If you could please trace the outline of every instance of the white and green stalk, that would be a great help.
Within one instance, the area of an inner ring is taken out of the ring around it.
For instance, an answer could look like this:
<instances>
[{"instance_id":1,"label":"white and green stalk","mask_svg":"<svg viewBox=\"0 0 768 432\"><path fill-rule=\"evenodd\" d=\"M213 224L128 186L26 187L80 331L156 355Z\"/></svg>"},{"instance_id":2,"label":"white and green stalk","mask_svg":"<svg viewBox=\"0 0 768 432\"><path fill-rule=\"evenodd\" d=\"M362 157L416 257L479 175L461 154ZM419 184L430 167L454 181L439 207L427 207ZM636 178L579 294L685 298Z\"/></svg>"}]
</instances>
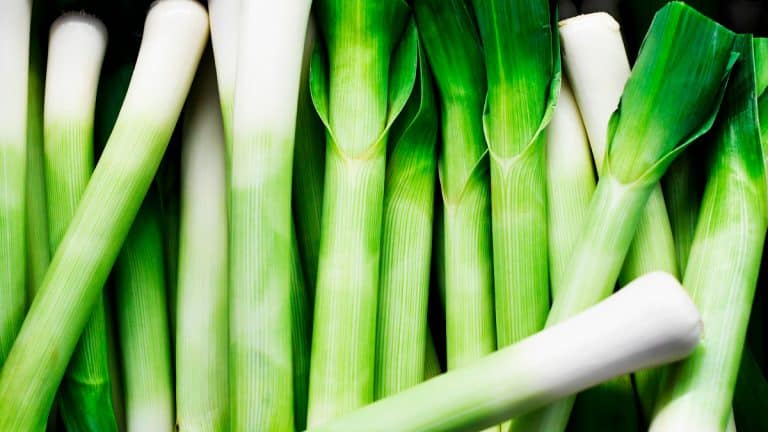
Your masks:
<instances>
[{"instance_id":1,"label":"white and green stalk","mask_svg":"<svg viewBox=\"0 0 768 432\"><path fill-rule=\"evenodd\" d=\"M606 150L597 187L590 203L589 211L566 271L569 276L565 284L559 288L547 321L549 327L579 312L606 297L613 291L633 239L640 225L643 212L649 197L672 160L692 142L708 130L714 121L733 60L731 49L734 41L733 33L680 2L671 2L659 11L649 32L632 73L624 88L619 108L613 113L608 124ZM574 398L570 397L515 421L522 430L560 431L565 429ZM578 78L573 77L570 82L575 86ZM674 265L674 248L670 253Z\"/></svg>"},{"instance_id":2,"label":"white and green stalk","mask_svg":"<svg viewBox=\"0 0 768 432\"><path fill-rule=\"evenodd\" d=\"M230 196L229 311L229 362L231 421L231 430L286 430L294 427L291 332L291 189L294 135L302 58L310 0L299 0L277 4L265 1L244 2L240 11L241 19L239 28L231 153Z\"/></svg>"},{"instance_id":3,"label":"white and green stalk","mask_svg":"<svg viewBox=\"0 0 768 432\"><path fill-rule=\"evenodd\" d=\"M317 278L317 269L320 246L325 159L325 134L323 125L315 110L311 99L309 79L311 58L318 35L315 23L310 16L306 34L297 112L294 159L293 166L293 187L292 204L299 250L306 277L306 286L310 294L314 294L314 289Z\"/></svg>"},{"instance_id":4,"label":"white and green stalk","mask_svg":"<svg viewBox=\"0 0 768 432\"><path fill-rule=\"evenodd\" d=\"M0 374L0 430L38 430L42 428L59 384L81 334L101 293L104 284L154 176L179 115L208 35L207 14L200 4L191 0L159 0L149 11L144 29L144 36L130 86L117 121L70 225L60 243L9 356Z\"/></svg>"},{"instance_id":5,"label":"white and green stalk","mask_svg":"<svg viewBox=\"0 0 768 432\"><path fill-rule=\"evenodd\" d=\"M477 430L521 414L619 375L681 359L688 355L698 343L702 325L698 311L679 283L668 274L657 272L640 278L606 300L559 324L548 328L513 345L499 350L465 367L451 371L342 417L322 427L309 429L313 432L328 431L336 432L379 431L420 432L458 430Z\"/></svg>"},{"instance_id":6,"label":"white and green stalk","mask_svg":"<svg viewBox=\"0 0 768 432\"><path fill-rule=\"evenodd\" d=\"M757 82L755 67L754 43L751 36L745 35L738 38L740 58L727 88L724 104L713 137L712 164L704 194L688 265L683 279L684 285L701 311L707 330L701 346L697 348L689 359L670 367L662 384L650 430L654 432L673 431L716 431L725 429L731 417L731 406L750 313L756 287L768 221L768 195L766 191L766 172L763 145L768 137L764 136L762 143L758 109L758 95L762 95L768 85L768 80Z\"/></svg>"},{"instance_id":7,"label":"white and green stalk","mask_svg":"<svg viewBox=\"0 0 768 432\"><path fill-rule=\"evenodd\" d=\"M310 73L311 96L316 109L326 128L327 139L321 236L314 310L310 377L308 426L318 426L336 417L373 401L377 299L388 130L411 94L416 76L417 58L417 42L415 28L408 20L408 5L400 0L369 1L361 0L320 0L315 3L319 31L326 46L316 45Z\"/></svg>"},{"instance_id":8,"label":"white and green stalk","mask_svg":"<svg viewBox=\"0 0 768 432\"><path fill-rule=\"evenodd\" d=\"M155 431L160 432L171 432L175 430L174 397L171 357L170 329L165 272L162 227L158 202L153 191L146 199L135 219L115 265L115 284L118 328L125 402L127 432Z\"/></svg>"},{"instance_id":9,"label":"white and green stalk","mask_svg":"<svg viewBox=\"0 0 768 432\"><path fill-rule=\"evenodd\" d=\"M82 198L94 167L94 119L97 88L107 43L107 30L103 23L94 17L78 14L68 14L56 19L51 28L48 50L44 110L44 146L45 184L50 247L51 252L55 252L70 223ZM111 398L104 297L99 296L71 359L59 392L60 415L69 430L117 430Z\"/></svg>"},{"instance_id":10,"label":"white and green stalk","mask_svg":"<svg viewBox=\"0 0 768 432\"><path fill-rule=\"evenodd\" d=\"M498 347L510 345L540 330L545 324L550 304L548 267L547 210L546 128L551 118L560 87L560 56L557 35L549 0L473 0L484 52L488 87L483 123L490 158L495 310Z\"/></svg>"},{"instance_id":11,"label":"white and green stalk","mask_svg":"<svg viewBox=\"0 0 768 432\"><path fill-rule=\"evenodd\" d=\"M427 312L430 280L436 163L437 114L429 68L421 50L417 85L401 115L392 127L385 185L380 278L376 334L375 387L375 398L380 399L397 393L423 381L428 327Z\"/></svg>"},{"instance_id":12,"label":"white and green stalk","mask_svg":"<svg viewBox=\"0 0 768 432\"><path fill-rule=\"evenodd\" d=\"M0 3L0 81L0 162L0 299L0 368L4 364L22 324L27 305L26 272L26 173L27 155L26 151L27 113L30 37L32 0L7 0Z\"/></svg>"},{"instance_id":13,"label":"white and green stalk","mask_svg":"<svg viewBox=\"0 0 768 432\"><path fill-rule=\"evenodd\" d=\"M547 167L547 189L548 209L549 273L552 297L557 298L559 288L568 280L567 265L587 215L590 201L596 184L593 162L588 140L579 110L574 99L573 93L567 80L563 80L558 103L547 131L546 159Z\"/></svg>"},{"instance_id":14,"label":"white and green stalk","mask_svg":"<svg viewBox=\"0 0 768 432\"><path fill-rule=\"evenodd\" d=\"M595 164L599 175L604 172L608 141L608 125L612 114L618 106L623 90L630 75L630 67L618 23L607 13L592 13L565 20L560 23L560 35L563 48L563 61L565 72L573 84L573 89L589 138ZM651 271L664 271L679 277L675 244L661 186L655 185L644 208L632 243L623 264L618 283L623 285L641 275ZM616 381L608 383L592 393L606 392L612 395L607 398L615 402L613 411L626 409L634 412L633 391L629 377L622 377ZM637 376L637 384L645 414L649 414L658 383L657 371L645 371ZM587 412L597 409L585 400Z\"/></svg>"},{"instance_id":15,"label":"white and green stalk","mask_svg":"<svg viewBox=\"0 0 768 432\"><path fill-rule=\"evenodd\" d=\"M416 19L437 86L440 112L442 147L439 155L438 164L442 208L441 217L435 218L436 236L434 251L441 297L445 309L446 325L445 329L447 369L452 370L469 364L495 350L496 342L493 297L493 273L491 245L491 213L487 148L483 134L482 117L486 88L485 72L479 35L475 26L470 7L464 0L419 0L414 2Z\"/></svg>"},{"instance_id":16,"label":"white and green stalk","mask_svg":"<svg viewBox=\"0 0 768 432\"><path fill-rule=\"evenodd\" d=\"M227 296L228 237L225 163L226 151L221 109L212 57L202 63L191 94L183 123L181 157L181 190L180 237L179 248L175 351L176 393L176 422L179 431L223 431L229 428L228 342L228 307Z\"/></svg>"},{"instance_id":17,"label":"white and green stalk","mask_svg":"<svg viewBox=\"0 0 768 432\"><path fill-rule=\"evenodd\" d=\"M27 294L30 301L41 284L50 261L50 251L45 190L45 174L43 150L43 117L45 70L45 48L48 31L43 31L43 11L47 8L40 2L34 2L33 7L33 15L31 27L28 90L27 119L26 214L27 269Z\"/></svg>"},{"instance_id":18,"label":"white and green stalk","mask_svg":"<svg viewBox=\"0 0 768 432\"><path fill-rule=\"evenodd\" d=\"M209 0L208 5L210 21L211 42L215 65L217 81L224 127L225 139L228 155L232 144L232 115L234 103L235 87L239 33L241 18L241 0Z\"/></svg>"}]
</instances>

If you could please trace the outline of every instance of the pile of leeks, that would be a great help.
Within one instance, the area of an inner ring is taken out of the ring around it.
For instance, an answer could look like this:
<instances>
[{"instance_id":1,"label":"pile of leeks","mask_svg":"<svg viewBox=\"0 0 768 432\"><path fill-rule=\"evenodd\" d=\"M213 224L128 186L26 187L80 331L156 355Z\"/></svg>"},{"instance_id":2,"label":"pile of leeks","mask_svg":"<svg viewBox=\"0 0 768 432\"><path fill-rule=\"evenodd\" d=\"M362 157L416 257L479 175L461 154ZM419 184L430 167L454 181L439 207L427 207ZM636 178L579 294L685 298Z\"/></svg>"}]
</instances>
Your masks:
<instances>
[{"instance_id":1,"label":"pile of leeks","mask_svg":"<svg viewBox=\"0 0 768 432\"><path fill-rule=\"evenodd\" d=\"M0 431L543 431L759 431L767 429L768 391L762 256L768 217L768 40L716 22L725 15L706 1L700 10L679 2L653 2L653 21L647 5L608 8L619 20L601 11L562 19L549 0L252 0L178 0L94 2L83 0L5 0L0 3Z\"/></svg>"}]
</instances>

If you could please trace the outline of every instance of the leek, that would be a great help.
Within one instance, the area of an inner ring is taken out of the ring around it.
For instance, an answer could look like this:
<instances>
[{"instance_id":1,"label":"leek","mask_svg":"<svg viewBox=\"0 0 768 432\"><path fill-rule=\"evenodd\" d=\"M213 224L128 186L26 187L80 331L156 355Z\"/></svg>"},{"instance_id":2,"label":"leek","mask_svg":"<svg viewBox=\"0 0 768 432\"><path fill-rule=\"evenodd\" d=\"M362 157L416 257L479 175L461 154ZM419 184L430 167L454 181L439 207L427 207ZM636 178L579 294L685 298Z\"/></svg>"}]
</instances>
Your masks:
<instances>
[{"instance_id":1,"label":"leek","mask_svg":"<svg viewBox=\"0 0 768 432\"><path fill-rule=\"evenodd\" d=\"M291 208L290 204L294 135L301 64L310 1L302 0L276 6L267 2L244 2L240 11L242 24L239 28L236 76L236 95L233 108L230 184L231 188L229 330L230 340L229 357L231 430L284 430L294 427L291 336ZM263 59L270 59L270 67L264 67Z\"/></svg>"},{"instance_id":2,"label":"leek","mask_svg":"<svg viewBox=\"0 0 768 432\"><path fill-rule=\"evenodd\" d=\"M93 169L93 131L96 94L107 41L107 31L101 21L90 16L69 14L59 18L53 23L50 36L45 89L44 128L44 153L50 250L55 252L80 202ZM117 430L111 399L111 387L109 374L104 300L100 296L75 350L61 387L59 401L61 416L68 429L85 430Z\"/></svg>"},{"instance_id":3,"label":"leek","mask_svg":"<svg viewBox=\"0 0 768 432\"><path fill-rule=\"evenodd\" d=\"M27 116L26 216L27 266L27 294L30 301L41 283L50 260L50 256L45 186L44 158L43 153L43 111L44 99L46 32L41 31L45 7L39 1L33 4L31 28Z\"/></svg>"},{"instance_id":4,"label":"leek","mask_svg":"<svg viewBox=\"0 0 768 432\"><path fill-rule=\"evenodd\" d=\"M0 3L0 81L0 93L2 97L0 104L0 299L0 367L4 364L22 324L27 305L26 284L26 236L25 225L26 211L25 207L26 185L26 131L30 28L32 0L7 0Z\"/></svg>"},{"instance_id":5,"label":"leek","mask_svg":"<svg viewBox=\"0 0 768 432\"><path fill-rule=\"evenodd\" d=\"M237 62L237 58L241 0L209 0L208 5L210 20L211 42L216 71L216 75L220 100L227 151L230 157L232 143L232 118L235 90L235 85ZM229 168L229 157L226 162Z\"/></svg>"},{"instance_id":6,"label":"leek","mask_svg":"<svg viewBox=\"0 0 768 432\"><path fill-rule=\"evenodd\" d=\"M578 239L579 229L584 223L596 182L593 163L588 141L581 117L568 82L563 79L559 100L548 129L546 150L547 156L547 175L549 262L552 297L557 298L559 288L567 282L568 276L566 271L570 255Z\"/></svg>"},{"instance_id":7,"label":"leek","mask_svg":"<svg viewBox=\"0 0 768 432\"><path fill-rule=\"evenodd\" d=\"M437 116L429 70L422 53L420 57L417 86L391 131L385 186L377 325L375 372L375 398L380 399L399 392L423 381L426 351L427 317L429 289L436 162Z\"/></svg>"},{"instance_id":8,"label":"leek","mask_svg":"<svg viewBox=\"0 0 768 432\"><path fill-rule=\"evenodd\" d=\"M369 1L357 0L320 0L315 4L319 30L327 46L316 45L310 72L310 90L315 107L325 126L327 139L321 236L315 299L311 358L308 426L316 426L373 400L377 297L387 135L389 127L409 97L416 77L417 58L415 29L408 21L408 6L400 0Z\"/></svg>"},{"instance_id":9,"label":"leek","mask_svg":"<svg viewBox=\"0 0 768 432\"><path fill-rule=\"evenodd\" d=\"M726 93L724 107L713 136L714 144L712 164L704 194L688 265L683 281L707 324L707 334L702 343L687 360L670 368L665 375L657 405L657 410L650 427L650 431L672 431L685 430L712 431L725 429L731 415L731 405L750 312L758 277L764 240L768 226L768 197L766 193L765 157L762 149L757 97L768 88L768 80L756 80L754 46L751 36L740 36L737 43L741 57Z\"/></svg>"},{"instance_id":10,"label":"leek","mask_svg":"<svg viewBox=\"0 0 768 432\"><path fill-rule=\"evenodd\" d=\"M698 163L700 163L690 149L681 155L671 166L667 174L662 180L665 201L669 212L669 219L674 240L677 266L681 274L685 273L689 255L692 246L702 193L699 186Z\"/></svg>"},{"instance_id":11,"label":"leek","mask_svg":"<svg viewBox=\"0 0 768 432\"><path fill-rule=\"evenodd\" d=\"M474 0L474 4L485 54L488 90L483 121L490 157L494 275L497 339L499 348L512 344L538 331L544 326L550 304L548 270L547 224L546 139L545 129L551 118L560 87L560 56L556 29L552 28L552 14L547 0Z\"/></svg>"},{"instance_id":12,"label":"leek","mask_svg":"<svg viewBox=\"0 0 768 432\"><path fill-rule=\"evenodd\" d=\"M559 290L547 320L547 325L553 325L595 303L612 292L646 204L659 179L675 156L710 128L719 107L724 85L732 64L731 51L734 38L732 33L681 3L673 2L658 12L632 74L626 84L620 104L610 120L603 169L578 241L573 251L567 268L568 280ZM518 420L522 430L563 430L573 403L573 398L567 398L552 406Z\"/></svg>"},{"instance_id":13,"label":"leek","mask_svg":"<svg viewBox=\"0 0 768 432\"><path fill-rule=\"evenodd\" d=\"M471 10L463 0L417 0L415 4L415 15L424 42L425 50L435 76L440 104L442 146L438 163L442 210L442 218L436 218L435 252L439 285L446 318L445 334L447 369L452 370L466 365L495 350L496 344L493 299L490 217L491 218L487 149L482 128L482 113L485 94L485 73L479 36L475 27Z\"/></svg>"},{"instance_id":14,"label":"leek","mask_svg":"<svg viewBox=\"0 0 768 432\"><path fill-rule=\"evenodd\" d=\"M197 77L184 119L182 141L180 239L179 246L176 343L176 420L179 431L226 430L229 426L228 346L227 259L227 225L225 148L222 118L212 61L203 62Z\"/></svg>"},{"instance_id":15,"label":"leek","mask_svg":"<svg viewBox=\"0 0 768 432\"><path fill-rule=\"evenodd\" d=\"M317 278L317 267L320 244L325 154L325 138L323 126L312 104L309 86L309 70L311 56L317 36L314 21L310 19L306 35L297 113L295 143L295 154L293 166L293 197L292 201L298 244L301 254L301 260L305 270L307 287L313 294Z\"/></svg>"},{"instance_id":16,"label":"leek","mask_svg":"<svg viewBox=\"0 0 768 432\"><path fill-rule=\"evenodd\" d=\"M304 267L301 260L294 227L292 226L291 240L292 244L291 253L291 288L290 292L291 312L291 331L293 370L293 400L295 429L301 431L306 429L308 395L309 389L309 377L311 342L311 330L312 314L310 298L304 274Z\"/></svg>"},{"instance_id":17,"label":"leek","mask_svg":"<svg viewBox=\"0 0 768 432\"><path fill-rule=\"evenodd\" d=\"M594 13L566 20L560 23L560 32L564 50L564 63L566 71L574 86L574 93L586 127L598 173L604 171L609 119L619 103L620 96L630 74L630 70L618 23L610 16L604 13ZM633 240L619 276L619 284L623 285L642 274L656 270L665 271L678 277L675 245L661 188L657 186L653 190L645 206ZM637 424L630 377L622 377L591 392L593 397L614 402L606 411L615 413L619 411L626 413L626 424ZM658 381L657 371L643 372L636 377L645 413L650 412ZM595 407L589 400L591 395L582 395L583 405L588 418Z\"/></svg>"},{"instance_id":18,"label":"leek","mask_svg":"<svg viewBox=\"0 0 768 432\"><path fill-rule=\"evenodd\" d=\"M145 201L135 219L115 265L116 269L115 275L118 328L120 339L122 373L125 396L125 412L128 432L155 431L175 431L174 399L166 285L161 220L156 194L151 193Z\"/></svg>"},{"instance_id":19,"label":"leek","mask_svg":"<svg viewBox=\"0 0 768 432\"><path fill-rule=\"evenodd\" d=\"M207 17L204 8L192 0L160 0L150 9L144 29L144 36L129 90L112 134L91 178L78 208L52 260L43 283L33 302L20 333L0 374L0 430L38 430L43 426L57 387L109 273L154 175L180 112L207 37Z\"/></svg>"},{"instance_id":20,"label":"leek","mask_svg":"<svg viewBox=\"0 0 768 432\"><path fill-rule=\"evenodd\" d=\"M576 392L610 378L636 370L677 360L688 355L698 343L701 330L700 316L687 294L673 277L659 272L644 276L602 302L557 325L552 326L509 347L504 348L462 368L441 375L393 396L374 403L311 431L382 431L416 432L458 430L477 430L531 410L556 399Z\"/></svg>"}]
</instances>

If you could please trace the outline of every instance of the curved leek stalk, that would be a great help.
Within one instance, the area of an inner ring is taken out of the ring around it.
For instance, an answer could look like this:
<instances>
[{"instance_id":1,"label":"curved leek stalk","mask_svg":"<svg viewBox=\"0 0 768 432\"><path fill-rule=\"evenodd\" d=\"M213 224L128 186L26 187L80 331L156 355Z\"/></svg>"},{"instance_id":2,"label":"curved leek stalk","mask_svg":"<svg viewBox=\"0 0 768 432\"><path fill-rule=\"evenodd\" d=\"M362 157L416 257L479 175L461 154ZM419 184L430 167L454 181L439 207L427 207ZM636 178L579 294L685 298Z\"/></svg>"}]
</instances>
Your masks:
<instances>
[{"instance_id":1,"label":"curved leek stalk","mask_svg":"<svg viewBox=\"0 0 768 432\"><path fill-rule=\"evenodd\" d=\"M61 17L53 23L50 36L45 91L44 126L44 151L50 250L55 252L80 202L93 170L94 116L97 86L107 43L107 30L98 19L83 15L68 14ZM111 388L108 364L107 336L105 324L105 303L100 296L72 357L60 391L60 413L68 430L117 430L111 398Z\"/></svg>"},{"instance_id":2,"label":"curved leek stalk","mask_svg":"<svg viewBox=\"0 0 768 432\"><path fill-rule=\"evenodd\" d=\"M427 312L429 290L436 162L437 115L429 70L424 55L420 53L418 84L402 114L392 128L385 186L380 278L378 303L375 372L375 398L380 399L399 392L423 381L426 350Z\"/></svg>"},{"instance_id":3,"label":"curved leek stalk","mask_svg":"<svg viewBox=\"0 0 768 432\"><path fill-rule=\"evenodd\" d=\"M490 218L491 218L487 149L482 128L482 113L485 94L485 73L479 36L475 27L471 10L464 0L417 0L415 4L415 15L422 36L427 57L431 65L439 93L442 146L438 163L442 200L442 218L434 222L438 226L435 245L439 275L444 275L438 285L446 291L440 294L445 308L447 369L452 370L469 364L496 349L496 337L494 317Z\"/></svg>"},{"instance_id":4,"label":"curved leek stalk","mask_svg":"<svg viewBox=\"0 0 768 432\"><path fill-rule=\"evenodd\" d=\"M365 1L361 0L319 0L315 5L320 33L327 44L324 50L318 43L313 56L310 77L312 100L326 128L327 144L322 227L313 325L308 424L314 427L373 400L377 297L379 273L381 226L385 176L386 147L388 130L410 95L416 75L417 57L415 28L407 23L408 7L402 0Z\"/></svg>"},{"instance_id":5,"label":"curved leek stalk","mask_svg":"<svg viewBox=\"0 0 768 432\"><path fill-rule=\"evenodd\" d=\"M727 89L722 113L714 133L713 163L705 191L688 266L683 281L707 324L707 333L702 345L685 361L670 368L663 381L655 415L649 429L654 432L689 430L706 431L725 430L731 415L731 405L761 260L764 239L768 228L768 196L766 190L765 158L761 138L757 97L765 91L768 82L757 82L752 36L746 35L738 38L740 58Z\"/></svg>"},{"instance_id":6,"label":"curved leek stalk","mask_svg":"<svg viewBox=\"0 0 768 432\"><path fill-rule=\"evenodd\" d=\"M175 431L174 396L172 380L171 350L161 217L157 198L153 192L146 199L135 219L115 265L115 275L118 328L120 338L121 360L125 399L125 413L128 432L154 431L161 432Z\"/></svg>"},{"instance_id":7,"label":"curved leek stalk","mask_svg":"<svg viewBox=\"0 0 768 432\"><path fill-rule=\"evenodd\" d=\"M221 110L212 61L202 62L184 120L182 142L180 239L179 248L179 278L177 294L176 360L176 422L180 432L204 430L216 431L229 429L228 347L227 258L228 237L226 196L225 146Z\"/></svg>"},{"instance_id":8,"label":"curved leek stalk","mask_svg":"<svg viewBox=\"0 0 768 432\"><path fill-rule=\"evenodd\" d=\"M499 348L511 344L538 331L544 326L550 305L548 268L547 225L546 138L545 129L551 118L560 87L560 55L556 29L552 25L553 20L548 0L474 0L474 4L485 55L488 89L483 121L490 157L494 276L497 340Z\"/></svg>"},{"instance_id":9,"label":"curved leek stalk","mask_svg":"<svg viewBox=\"0 0 768 432\"><path fill-rule=\"evenodd\" d=\"M686 357L698 344L701 328L700 315L680 284L670 275L658 272L644 276L602 302L563 322L489 355L465 367L448 372L391 397L379 401L311 431L355 432L360 430L414 432L460 430L478 430L619 375L677 360Z\"/></svg>"},{"instance_id":10,"label":"curved leek stalk","mask_svg":"<svg viewBox=\"0 0 768 432\"><path fill-rule=\"evenodd\" d=\"M207 16L204 8L192 0L160 0L149 10L140 52L127 95L115 127L70 224L52 260L42 286L34 300L13 348L0 374L0 430L37 430L42 427L70 357L102 290L105 281L151 182L179 115L207 37Z\"/></svg>"},{"instance_id":11,"label":"curved leek stalk","mask_svg":"<svg viewBox=\"0 0 768 432\"><path fill-rule=\"evenodd\" d=\"M5 362L22 324L27 305L26 280L26 233L25 228L26 208L26 130L30 27L32 0L7 0L0 4L0 55L0 110L0 297L0 367Z\"/></svg>"},{"instance_id":12,"label":"curved leek stalk","mask_svg":"<svg viewBox=\"0 0 768 432\"><path fill-rule=\"evenodd\" d=\"M718 110L727 76L733 63L731 49L735 38L731 32L681 3L672 2L657 14L634 69L625 87L619 108L614 112L609 123L606 153L600 178L579 240L573 252L566 272L569 276L566 284L562 286L547 319L547 325L553 325L606 297L612 292L649 197L672 160L692 142L710 128ZM564 430L574 399L567 398L549 407L519 419L521 430Z\"/></svg>"}]
</instances>

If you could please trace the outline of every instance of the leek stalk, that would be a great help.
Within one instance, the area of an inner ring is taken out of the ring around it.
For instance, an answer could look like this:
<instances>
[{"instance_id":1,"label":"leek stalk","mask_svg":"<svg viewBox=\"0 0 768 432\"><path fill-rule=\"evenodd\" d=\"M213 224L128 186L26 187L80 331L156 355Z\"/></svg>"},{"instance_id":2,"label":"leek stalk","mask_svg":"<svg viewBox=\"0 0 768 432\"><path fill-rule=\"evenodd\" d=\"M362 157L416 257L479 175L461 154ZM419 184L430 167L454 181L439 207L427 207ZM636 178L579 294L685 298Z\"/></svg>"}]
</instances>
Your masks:
<instances>
[{"instance_id":1,"label":"leek stalk","mask_svg":"<svg viewBox=\"0 0 768 432\"><path fill-rule=\"evenodd\" d=\"M93 170L94 116L97 88L107 42L107 32L102 22L95 18L85 15L67 14L57 19L51 27L45 89L44 128L44 153L50 250L55 252L77 209ZM117 430L111 399L111 388L108 364L107 336L105 324L105 303L100 295L71 359L60 390L59 405L62 418L68 429L81 430Z\"/></svg>"},{"instance_id":2,"label":"leek stalk","mask_svg":"<svg viewBox=\"0 0 768 432\"><path fill-rule=\"evenodd\" d=\"M496 349L496 342L493 299L493 276L490 221L491 215L487 149L482 127L482 116L486 82L482 50L470 7L462 0L417 0L415 4L415 15L424 43L425 51L435 77L439 99L442 145L438 162L439 182L442 200L437 200L443 217L436 220L435 252L438 276L443 276L438 282L446 319L445 329L447 369L452 370L469 364Z\"/></svg>"},{"instance_id":3,"label":"leek stalk","mask_svg":"<svg viewBox=\"0 0 768 432\"><path fill-rule=\"evenodd\" d=\"M420 51L419 74L415 89L401 115L392 127L385 183L380 279L378 304L375 370L375 398L380 399L399 392L423 381L426 351L427 315L429 290L436 163L437 115L429 69Z\"/></svg>"},{"instance_id":4,"label":"leek stalk","mask_svg":"<svg viewBox=\"0 0 768 432\"><path fill-rule=\"evenodd\" d=\"M26 151L27 99L29 67L30 35L32 0L8 0L0 4L0 57L0 92L3 96L0 105L0 299L0 367L4 364L22 324L27 305L26 278L26 233L25 229L26 209L26 173L27 155Z\"/></svg>"},{"instance_id":5,"label":"leek stalk","mask_svg":"<svg viewBox=\"0 0 768 432\"><path fill-rule=\"evenodd\" d=\"M52 260L43 283L33 302L20 333L0 374L0 430L37 430L42 428L67 364L94 306L157 168L179 114L207 38L207 15L204 8L192 0L160 0L149 10L139 56L119 118L70 224Z\"/></svg>"},{"instance_id":6,"label":"leek stalk","mask_svg":"<svg viewBox=\"0 0 768 432\"><path fill-rule=\"evenodd\" d=\"M621 374L677 360L689 354L698 343L701 330L700 316L691 300L677 281L669 275L658 272L640 278L606 300L559 324L548 328L509 347L503 348L469 365L441 375L393 396L376 402L311 431L386 431L417 432L457 430L477 430L531 410L549 402Z\"/></svg>"},{"instance_id":7,"label":"leek stalk","mask_svg":"<svg viewBox=\"0 0 768 432\"><path fill-rule=\"evenodd\" d=\"M707 324L707 334L703 342L686 361L672 367L666 372L657 404L657 410L650 427L651 431L695 430L710 431L725 429L731 416L731 405L760 265L764 239L768 225L768 196L766 192L765 158L761 141L761 127L758 111L758 97L768 88L768 80L756 80L754 45L751 36L745 35L737 40L740 58L726 92L724 107L713 135L714 144L712 164L704 194L688 265L683 281Z\"/></svg>"},{"instance_id":8,"label":"leek stalk","mask_svg":"<svg viewBox=\"0 0 768 432\"><path fill-rule=\"evenodd\" d=\"M226 430L229 426L228 339L227 267L228 239L225 160L226 156L221 110L212 60L203 62L195 82L183 123L181 158L181 203L177 301L177 322L175 343L176 377L176 421L179 431Z\"/></svg>"},{"instance_id":9,"label":"leek stalk","mask_svg":"<svg viewBox=\"0 0 768 432\"><path fill-rule=\"evenodd\" d=\"M578 241L567 267L568 281L559 289L546 323L553 325L595 303L612 292L648 200L658 181L675 156L710 128L718 110L727 76L733 63L731 52L734 34L680 2L671 2L657 14L634 69L627 83L619 106L610 119L603 169ZM551 406L518 420L520 430L564 430L574 399L567 398Z\"/></svg>"},{"instance_id":10,"label":"leek stalk","mask_svg":"<svg viewBox=\"0 0 768 432\"><path fill-rule=\"evenodd\" d=\"M548 266L547 228L546 136L545 129L551 119L560 86L560 55L556 29L552 25L553 19L548 0L474 0L474 5L485 55L488 89L483 122L490 156L495 308L498 347L510 345L540 330L544 326L550 306Z\"/></svg>"},{"instance_id":11,"label":"leek stalk","mask_svg":"<svg viewBox=\"0 0 768 432\"><path fill-rule=\"evenodd\" d=\"M230 173L229 304L229 357L231 430L286 430L294 427L291 332L291 187L294 137L301 65L310 0L299 0L277 5L267 2L243 2L240 12L241 24L239 29L235 87L237 91L233 107ZM269 67L264 66L264 59L270 59Z\"/></svg>"},{"instance_id":12,"label":"leek stalk","mask_svg":"<svg viewBox=\"0 0 768 432\"><path fill-rule=\"evenodd\" d=\"M373 400L377 298L387 139L388 130L410 95L416 76L417 57L415 28L408 24L408 6L400 0L370 2L361 0L319 0L316 4L319 32L326 43L326 47L316 46L310 73L310 90L315 107L326 128L327 141L321 236L315 299L310 375L308 426L317 426Z\"/></svg>"},{"instance_id":13,"label":"leek stalk","mask_svg":"<svg viewBox=\"0 0 768 432\"><path fill-rule=\"evenodd\" d=\"M157 197L154 190L145 200L135 219L115 265L116 308L120 341L122 371L125 399L125 413L128 432L154 431L161 432L175 431L174 395L172 377L170 333L161 218Z\"/></svg>"}]
</instances>

